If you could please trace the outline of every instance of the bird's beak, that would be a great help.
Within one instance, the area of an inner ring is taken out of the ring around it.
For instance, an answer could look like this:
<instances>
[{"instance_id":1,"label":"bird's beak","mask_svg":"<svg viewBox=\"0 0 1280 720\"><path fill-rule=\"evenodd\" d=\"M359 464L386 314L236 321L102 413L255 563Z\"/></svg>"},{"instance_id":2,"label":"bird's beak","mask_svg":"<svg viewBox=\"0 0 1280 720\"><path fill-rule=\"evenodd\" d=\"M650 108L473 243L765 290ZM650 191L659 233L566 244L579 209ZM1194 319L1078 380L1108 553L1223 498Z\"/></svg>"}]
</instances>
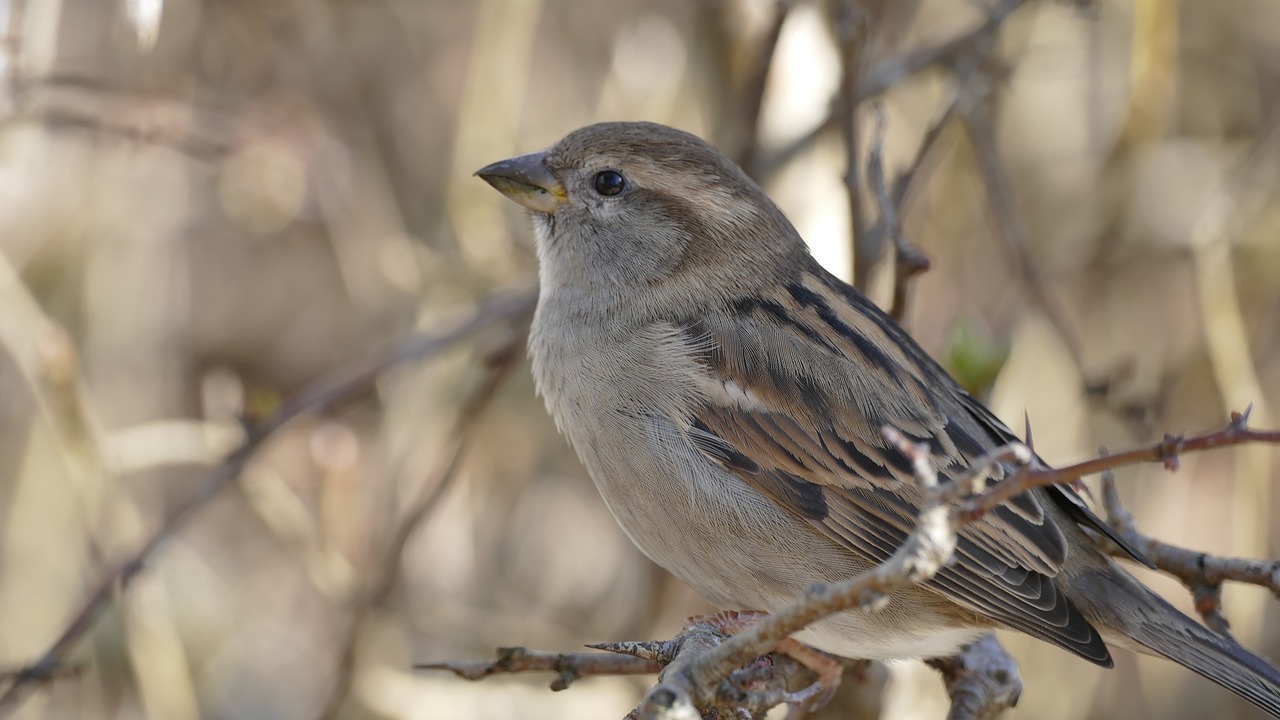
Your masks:
<instances>
[{"instance_id":1,"label":"bird's beak","mask_svg":"<svg viewBox=\"0 0 1280 720\"><path fill-rule=\"evenodd\" d=\"M513 201L531 210L551 214L567 201L567 195L563 186L546 165L547 151L541 151L499 161L478 170L475 174Z\"/></svg>"}]
</instances>

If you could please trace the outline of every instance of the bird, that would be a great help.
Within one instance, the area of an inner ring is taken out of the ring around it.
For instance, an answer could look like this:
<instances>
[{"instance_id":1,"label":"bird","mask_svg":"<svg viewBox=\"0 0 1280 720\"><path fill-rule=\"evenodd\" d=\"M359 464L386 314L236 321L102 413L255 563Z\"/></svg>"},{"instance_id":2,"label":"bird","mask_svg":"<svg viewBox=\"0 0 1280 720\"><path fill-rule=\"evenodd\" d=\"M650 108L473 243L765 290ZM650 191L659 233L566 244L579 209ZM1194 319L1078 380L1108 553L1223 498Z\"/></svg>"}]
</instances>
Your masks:
<instances>
[{"instance_id":1,"label":"bird","mask_svg":"<svg viewBox=\"0 0 1280 720\"><path fill-rule=\"evenodd\" d=\"M576 129L546 150L498 161L475 173L531 216L538 262L539 297L527 344L535 385L560 432L566 436L620 527L643 553L719 607L768 612L783 607L812 585L849 579L885 561L908 538L923 500L909 461L886 442L884 426L926 447L942 478L954 478L985 453L1018 438L989 409L959 386L899 325L864 295L820 266L786 215L746 173L709 143L688 132L647 122L607 122ZM1020 631L1106 668L1114 665L1109 645L1169 658L1280 717L1280 671L1266 660L1181 613L1100 550L1090 535L1110 538L1140 563L1147 560L1093 512L1072 487L1052 486L1024 492L960 529L953 559L930 580L894 593L881 606L833 614L793 635L798 640L840 658L879 660L948 657L993 628ZM997 468L996 481L1013 469Z\"/></svg>"}]
</instances>

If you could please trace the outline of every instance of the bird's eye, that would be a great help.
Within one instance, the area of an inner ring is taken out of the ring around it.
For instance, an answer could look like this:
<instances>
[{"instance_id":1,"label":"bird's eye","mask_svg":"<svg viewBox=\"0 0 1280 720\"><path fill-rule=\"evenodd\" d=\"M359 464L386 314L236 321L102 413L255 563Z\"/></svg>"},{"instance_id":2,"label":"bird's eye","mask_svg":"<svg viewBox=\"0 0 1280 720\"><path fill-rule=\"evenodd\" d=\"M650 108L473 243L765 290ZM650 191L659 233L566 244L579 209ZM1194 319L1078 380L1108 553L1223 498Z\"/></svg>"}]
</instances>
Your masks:
<instances>
[{"instance_id":1,"label":"bird's eye","mask_svg":"<svg viewBox=\"0 0 1280 720\"><path fill-rule=\"evenodd\" d=\"M605 170L596 174L594 178L594 188L599 195L608 196L615 196L622 192L626 184L624 177L619 172L612 170Z\"/></svg>"}]
</instances>

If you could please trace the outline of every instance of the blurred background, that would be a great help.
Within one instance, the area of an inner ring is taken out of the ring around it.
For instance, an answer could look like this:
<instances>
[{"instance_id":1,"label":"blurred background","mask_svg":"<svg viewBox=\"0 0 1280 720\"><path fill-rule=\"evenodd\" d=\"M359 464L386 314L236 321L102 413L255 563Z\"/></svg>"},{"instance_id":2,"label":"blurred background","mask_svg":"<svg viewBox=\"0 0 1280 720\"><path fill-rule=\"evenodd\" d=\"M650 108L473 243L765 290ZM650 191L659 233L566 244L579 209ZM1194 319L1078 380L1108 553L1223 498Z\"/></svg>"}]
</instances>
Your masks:
<instances>
[{"instance_id":1,"label":"blurred background","mask_svg":"<svg viewBox=\"0 0 1280 720\"><path fill-rule=\"evenodd\" d=\"M495 292L532 290L537 270L524 217L471 173L485 163L547 146L572 129L602 119L648 119L702 134L742 162L788 213L823 262L888 308L893 298L895 256L867 178L878 106L885 116L883 163L905 238L933 263L910 287L903 323L924 346L1019 432L1026 412L1041 456L1059 464L1178 432L1211 429L1251 403L1256 427L1280 426L1280 5L1267 0L1031 2L958 0L573 2L569 0L0 0L0 512L0 668L18 669L43 654L104 576L132 556L243 437L241 418L265 416L302 389L421 333L453 327ZM494 355L521 338L501 322L427 363L396 368L343 407L304 417L270 438L246 470L173 533L70 652L71 669L31 693L15 718L277 719L332 718L621 718L653 678L590 678L553 694L546 675L501 677L474 684L412 664L491 655L500 644L570 652L591 641L668 638L705 604L630 547L535 396L522 353ZM1121 491L1143 531L1169 542L1223 554L1277 558L1277 450L1252 446L1185 457L1176 475L1149 466L1120 472ZM1012 718L1254 718L1258 711L1177 666L1120 652L1108 673L1042 643L1001 636L1021 665L1026 690ZM947 699L933 671L907 662L891 665L883 718L943 717ZM1278 604L1260 588L1229 587L1225 610L1243 644L1280 658ZM1192 603L1176 581L1142 574L1184 610ZM853 203L845 186L850 134L856 150Z\"/></svg>"}]
</instances>

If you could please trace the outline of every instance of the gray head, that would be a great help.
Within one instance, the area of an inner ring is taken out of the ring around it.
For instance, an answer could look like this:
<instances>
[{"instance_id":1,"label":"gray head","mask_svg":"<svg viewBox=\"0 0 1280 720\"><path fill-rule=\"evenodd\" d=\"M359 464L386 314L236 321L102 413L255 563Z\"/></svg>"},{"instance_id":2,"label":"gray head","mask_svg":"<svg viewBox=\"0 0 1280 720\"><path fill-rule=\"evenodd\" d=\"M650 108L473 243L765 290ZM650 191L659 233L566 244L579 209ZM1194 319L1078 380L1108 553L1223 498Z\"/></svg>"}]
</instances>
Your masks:
<instances>
[{"instance_id":1,"label":"gray head","mask_svg":"<svg viewBox=\"0 0 1280 720\"><path fill-rule=\"evenodd\" d=\"M532 211L537 235L543 292L574 288L589 289L596 300L631 298L643 286L646 304L682 303L696 284L705 303L708 285L725 301L744 295L765 280L792 269L804 255L804 244L780 210L740 168L709 144L688 133L655 123L598 123L575 131L547 150L497 162L478 171L478 175L508 197Z\"/></svg>"}]
</instances>

